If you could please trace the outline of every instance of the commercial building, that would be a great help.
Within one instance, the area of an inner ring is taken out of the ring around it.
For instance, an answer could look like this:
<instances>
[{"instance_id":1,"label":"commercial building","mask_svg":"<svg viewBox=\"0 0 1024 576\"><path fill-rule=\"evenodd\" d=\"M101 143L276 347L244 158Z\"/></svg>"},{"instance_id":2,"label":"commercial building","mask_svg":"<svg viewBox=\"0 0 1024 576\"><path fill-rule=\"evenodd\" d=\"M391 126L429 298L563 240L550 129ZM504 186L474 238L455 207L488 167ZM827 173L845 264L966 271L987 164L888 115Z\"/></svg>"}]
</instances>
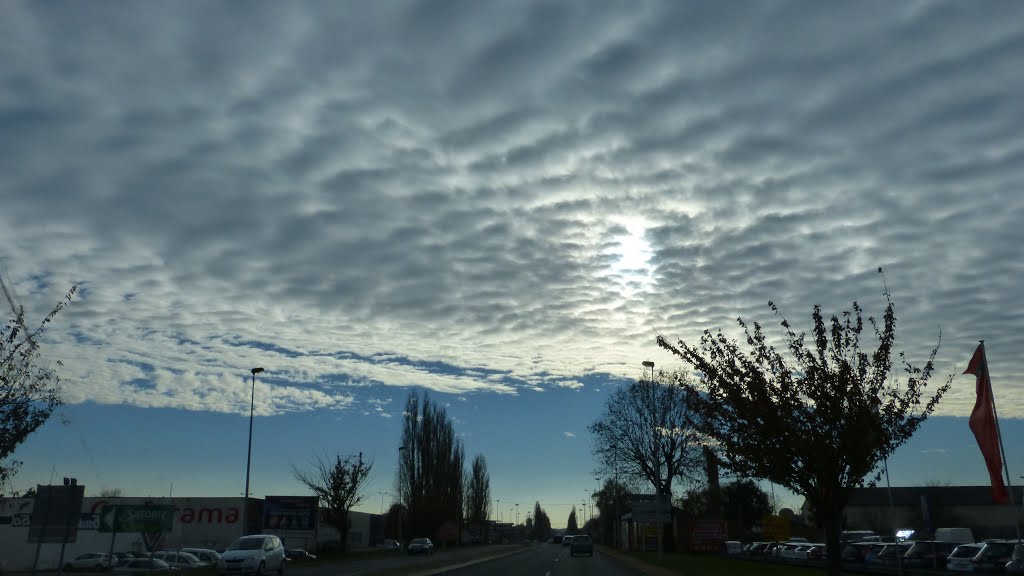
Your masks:
<instances>
[{"instance_id":1,"label":"commercial building","mask_svg":"<svg viewBox=\"0 0 1024 576\"><path fill-rule=\"evenodd\" d=\"M339 536L337 531L317 520L315 530L309 530L309 525L288 524L273 516L264 527L264 510L273 508L272 496L265 499L250 498L248 515L243 515L244 498L195 497L155 498L124 497L110 498L91 497L83 500L76 541L63 546L64 561L89 552L146 552L152 550L194 547L221 550L244 533L272 533L281 536L287 547L314 550L337 544ZM31 570L38 550L38 570L53 570L59 566L62 544L29 544L29 531L35 499L31 498L0 498L0 558L7 570ZM114 505L130 509L168 506L173 517L170 531L157 533L125 532L110 532L112 510ZM359 512L350 512L349 546L353 548L370 547L382 538L382 523L378 516ZM242 531L243 516L248 519L249 531ZM102 516L106 509L108 518Z\"/></svg>"}]
</instances>

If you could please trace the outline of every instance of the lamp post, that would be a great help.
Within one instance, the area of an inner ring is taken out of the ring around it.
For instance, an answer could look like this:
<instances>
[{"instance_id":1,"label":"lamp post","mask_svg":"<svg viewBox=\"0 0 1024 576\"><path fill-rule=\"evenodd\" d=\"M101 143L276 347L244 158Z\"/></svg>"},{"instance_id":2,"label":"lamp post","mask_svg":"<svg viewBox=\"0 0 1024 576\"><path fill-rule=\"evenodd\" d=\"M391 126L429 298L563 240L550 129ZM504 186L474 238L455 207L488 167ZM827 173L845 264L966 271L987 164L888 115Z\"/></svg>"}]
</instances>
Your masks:
<instances>
[{"instance_id":1,"label":"lamp post","mask_svg":"<svg viewBox=\"0 0 1024 576\"><path fill-rule=\"evenodd\" d=\"M515 505L515 511L516 513L515 518L515 522L517 526L519 523L519 505L517 502Z\"/></svg>"},{"instance_id":2,"label":"lamp post","mask_svg":"<svg viewBox=\"0 0 1024 576\"><path fill-rule=\"evenodd\" d=\"M398 516L398 538L400 550L401 550L403 545L402 522L403 511L400 505ZM409 493L410 505L413 498L413 492L415 485L415 480L414 475L415 471L415 464L413 461L413 466L410 467L414 476L410 479ZM402 464L401 462L402 452L406 450L406 446L403 445L398 447L400 461L399 462L400 476L401 474L401 468ZM399 494L401 494L401 485L399 485Z\"/></svg>"},{"instance_id":3,"label":"lamp post","mask_svg":"<svg viewBox=\"0 0 1024 576\"><path fill-rule=\"evenodd\" d=\"M501 500L497 498L497 512L496 510L497 516L497 522L501 523L501 511L500 504Z\"/></svg>"},{"instance_id":4,"label":"lamp post","mask_svg":"<svg viewBox=\"0 0 1024 576\"><path fill-rule=\"evenodd\" d=\"M248 501L250 490L251 453L253 424L254 406L255 378L256 374L264 372L264 368L260 367L255 367L250 370L252 377L252 382L249 429L246 474L243 511L242 520L242 532L244 536L248 531Z\"/></svg>"},{"instance_id":5,"label":"lamp post","mask_svg":"<svg viewBox=\"0 0 1024 576\"><path fill-rule=\"evenodd\" d=\"M381 508L380 515L383 516L384 498L385 495L390 495L390 493L386 492L378 492L379 495L381 495Z\"/></svg>"},{"instance_id":6,"label":"lamp post","mask_svg":"<svg viewBox=\"0 0 1024 576\"><path fill-rule=\"evenodd\" d=\"M651 370L651 380L653 383L654 379L654 371L655 363L652 361L643 361L642 364L645 368L650 368Z\"/></svg>"}]
</instances>

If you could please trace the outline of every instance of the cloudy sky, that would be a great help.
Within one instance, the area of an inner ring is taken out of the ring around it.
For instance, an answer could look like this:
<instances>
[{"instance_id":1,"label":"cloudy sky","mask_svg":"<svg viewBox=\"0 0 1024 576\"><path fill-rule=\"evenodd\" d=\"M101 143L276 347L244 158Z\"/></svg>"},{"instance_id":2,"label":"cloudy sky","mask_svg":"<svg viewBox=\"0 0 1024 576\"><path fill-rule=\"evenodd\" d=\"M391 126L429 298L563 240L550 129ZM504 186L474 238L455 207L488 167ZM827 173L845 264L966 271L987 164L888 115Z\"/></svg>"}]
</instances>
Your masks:
<instances>
[{"instance_id":1,"label":"cloudy sky","mask_svg":"<svg viewBox=\"0 0 1024 576\"><path fill-rule=\"evenodd\" d=\"M737 316L774 325L769 299L800 327L815 303L834 313L857 301L873 315L885 308L880 265L897 308L899 347L920 364L941 335L939 375L961 373L979 339L985 339L1005 434L1021 439L1024 334L1021 301L1024 199L1023 6L1017 2L864 2L448 1L253 3L3 2L0 15L0 271L29 310L39 317L74 283L79 297L49 332L46 355L62 361L69 406L19 451L26 486L72 472L96 487L120 487L129 493L165 493L169 477L182 495L234 495L242 490L251 366L267 368L256 381L255 493L294 493L289 467L322 452L366 450L378 459L374 491L390 489L403 401L413 387L448 405L470 452L490 459L496 495L526 505L537 499L569 505L595 485L587 429L611 388L641 375L643 359L669 370L683 367L653 344L658 334L694 342L705 328L734 331ZM964 418L974 404L973 379L957 377L934 422L903 453L893 470L902 484L929 481L920 465L958 482L982 484L988 479Z\"/></svg>"}]
</instances>

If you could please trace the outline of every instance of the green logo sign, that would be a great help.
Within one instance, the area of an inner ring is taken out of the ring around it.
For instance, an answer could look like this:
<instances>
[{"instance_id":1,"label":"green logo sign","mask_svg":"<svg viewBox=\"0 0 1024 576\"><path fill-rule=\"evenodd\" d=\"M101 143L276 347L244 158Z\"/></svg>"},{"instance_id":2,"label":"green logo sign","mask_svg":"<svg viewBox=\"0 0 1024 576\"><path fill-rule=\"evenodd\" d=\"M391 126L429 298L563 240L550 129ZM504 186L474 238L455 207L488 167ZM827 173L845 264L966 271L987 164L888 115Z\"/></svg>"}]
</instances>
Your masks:
<instances>
[{"instance_id":1,"label":"green logo sign","mask_svg":"<svg viewBox=\"0 0 1024 576\"><path fill-rule=\"evenodd\" d=\"M105 505L101 510L99 532L169 532L173 526L174 506L169 506Z\"/></svg>"}]
</instances>

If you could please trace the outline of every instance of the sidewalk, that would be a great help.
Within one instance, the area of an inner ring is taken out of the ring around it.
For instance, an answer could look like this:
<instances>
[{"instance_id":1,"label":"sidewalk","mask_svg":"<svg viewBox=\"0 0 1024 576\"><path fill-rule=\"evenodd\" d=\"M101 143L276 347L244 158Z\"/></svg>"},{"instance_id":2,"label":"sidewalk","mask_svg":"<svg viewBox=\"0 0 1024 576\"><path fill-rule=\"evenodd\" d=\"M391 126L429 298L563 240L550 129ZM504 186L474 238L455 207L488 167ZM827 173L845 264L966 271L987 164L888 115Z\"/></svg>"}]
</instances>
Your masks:
<instances>
[{"instance_id":1,"label":"sidewalk","mask_svg":"<svg viewBox=\"0 0 1024 576\"><path fill-rule=\"evenodd\" d=\"M614 560L619 563L641 572L642 574L650 576L678 576L679 573L660 567L649 564L628 554L607 546L599 545L595 547L602 554Z\"/></svg>"}]
</instances>

